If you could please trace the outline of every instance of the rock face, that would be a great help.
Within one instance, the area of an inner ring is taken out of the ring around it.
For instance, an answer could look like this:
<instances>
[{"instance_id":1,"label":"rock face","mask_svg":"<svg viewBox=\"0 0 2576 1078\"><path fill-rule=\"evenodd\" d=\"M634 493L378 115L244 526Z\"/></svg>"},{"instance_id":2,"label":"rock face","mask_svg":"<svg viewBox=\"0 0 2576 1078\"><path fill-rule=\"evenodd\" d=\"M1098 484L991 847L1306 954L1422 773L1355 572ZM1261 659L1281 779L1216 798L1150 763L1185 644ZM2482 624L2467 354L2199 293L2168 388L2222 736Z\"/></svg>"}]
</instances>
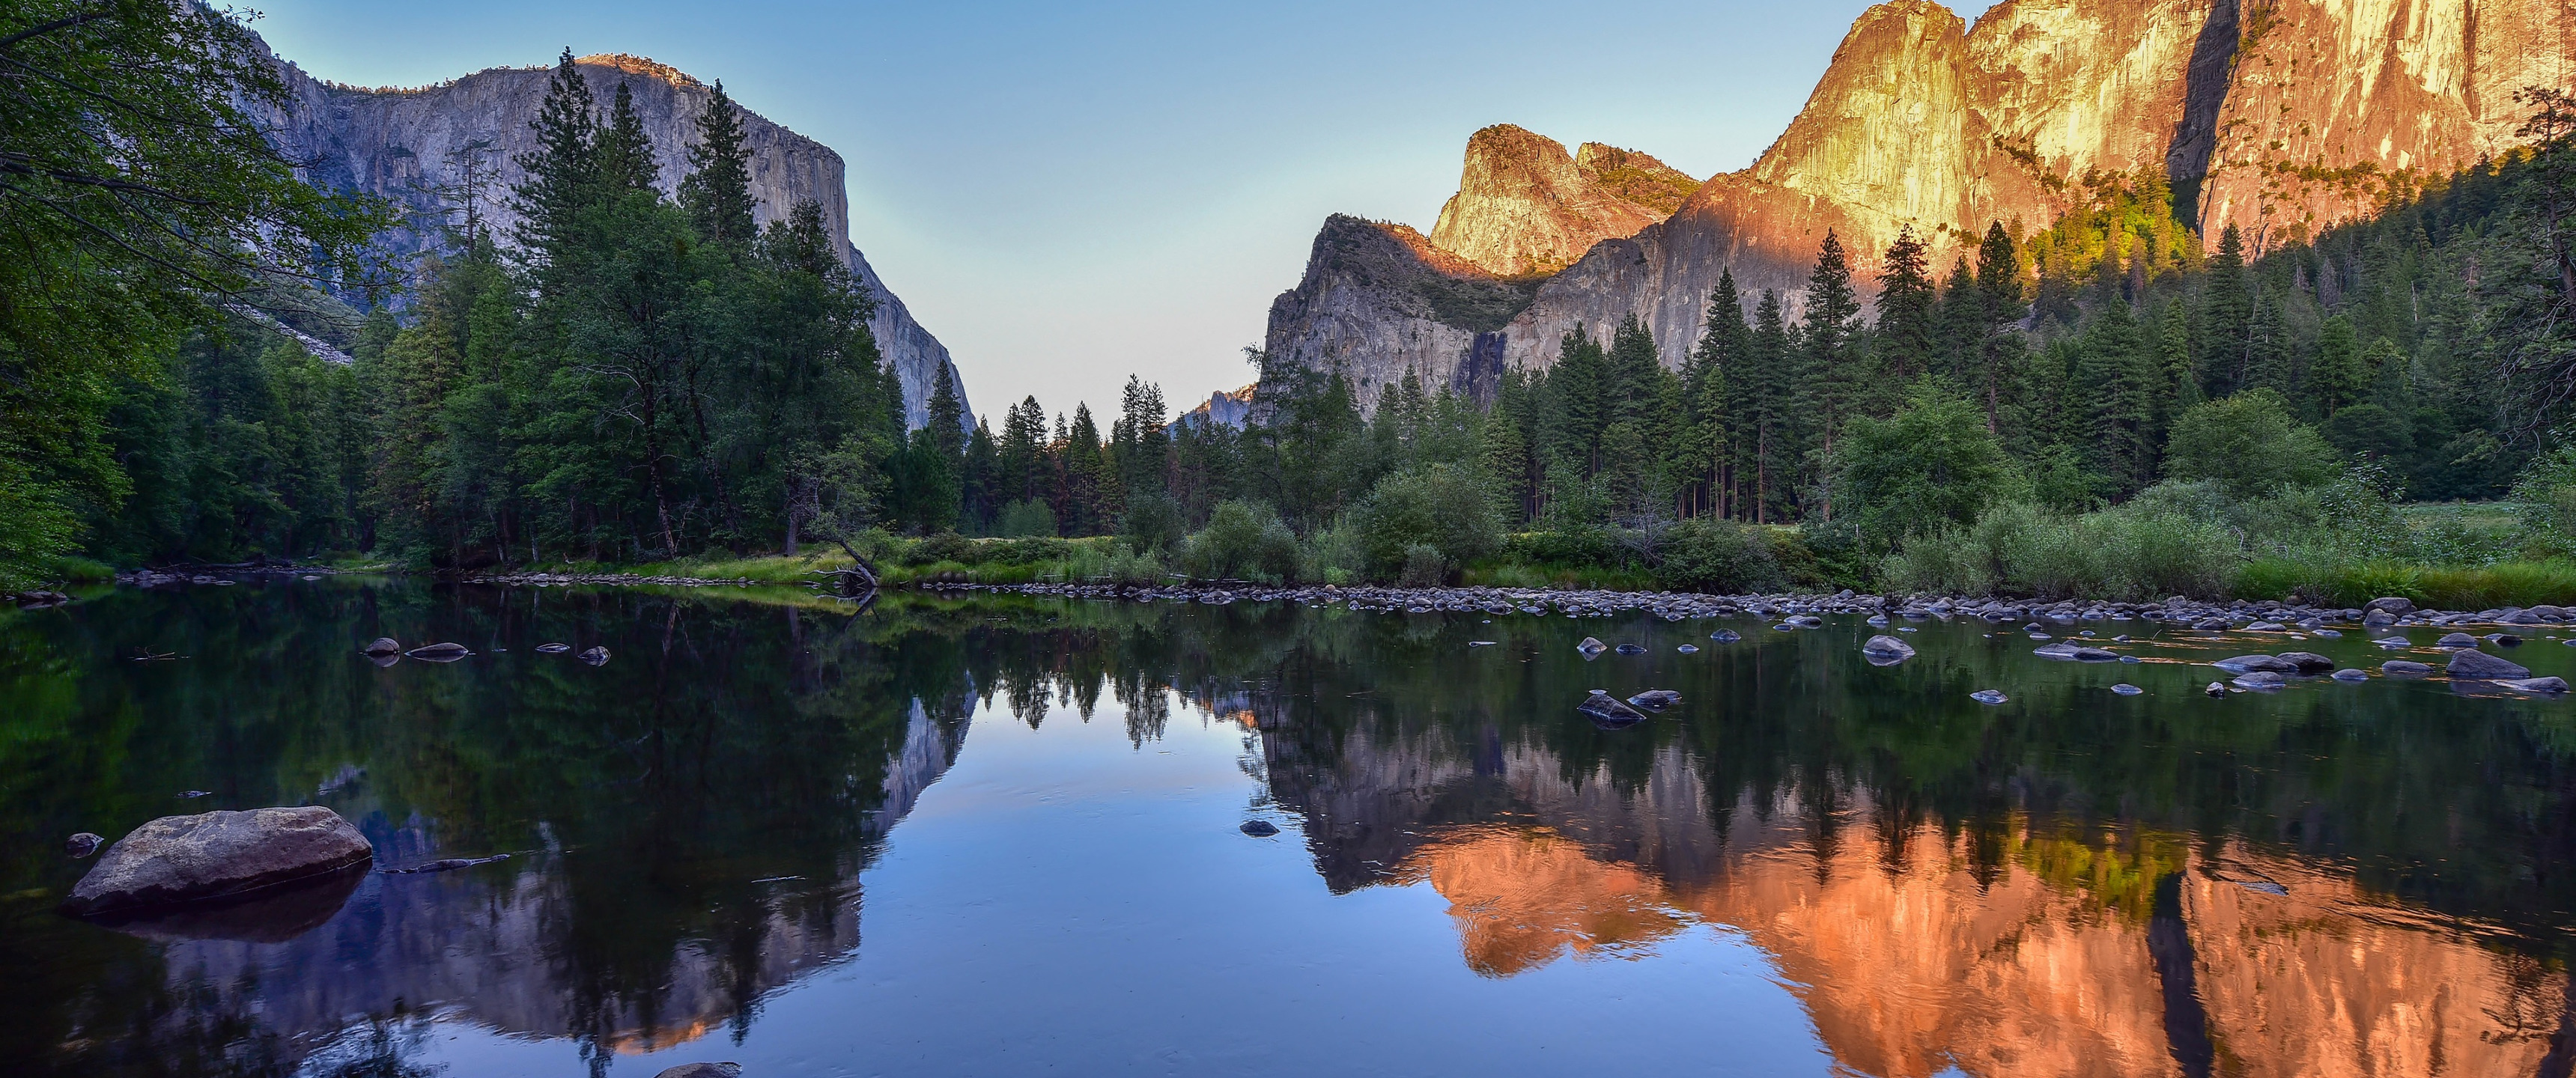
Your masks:
<instances>
[{"instance_id":1,"label":"rock face","mask_svg":"<svg viewBox=\"0 0 2576 1078\"><path fill-rule=\"evenodd\" d=\"M1560 143L1508 124L1484 128L1470 137L1458 192L1444 206L1430 235L1431 243L1503 278L1553 273L1573 263L1600 240L1628 236L1669 216L1699 185L1699 181L1643 153L1587 142L1571 157Z\"/></svg>"},{"instance_id":2,"label":"rock face","mask_svg":"<svg viewBox=\"0 0 2576 1078\"><path fill-rule=\"evenodd\" d=\"M1436 320L1382 307L1383 326L1352 325L1369 302L1343 298L1332 333L1317 334L1286 295L1272 309L1270 349L1304 361L1379 370L1411 364L1433 380L1502 363L1541 367L1553 361L1561 335L1579 325L1598 335L1633 312L1654 332L1666 364L1677 367L1695 343L1719 274L1732 271L1748 304L1766 288L1794 298L1829 229L1840 234L1865 285L1886 246L1907 226L1929 240L1936 268L1998 221L2036 229L2073 204L2089 172L2161 175L2210 244L2232 223L2260 250L2368 212L2389 193L2512 147L2522 111L2511 92L2527 84L2563 85L2566 56L2576 55L2576 5L2551 0L2005 0L1970 25L1930 0L1892 0L1859 17L1799 116L1751 167L1707 180L1667 219L1621 236L1609 230L1494 334L1434 342ZM1566 188L1561 171L1535 164L1502 170L1472 143L1465 178L1494 185L1453 198L1432 238L1485 271L1565 242L1567 216L1503 212L1494 190L1517 183L1533 201ZM1399 342L1412 350L1399 362L1375 350ZM1501 221L1528 220L1524 234L1500 235Z\"/></svg>"},{"instance_id":3,"label":"rock face","mask_svg":"<svg viewBox=\"0 0 2576 1078\"><path fill-rule=\"evenodd\" d=\"M536 148L529 123L541 106L551 71L545 67L487 69L427 88L352 88L315 79L281 61L294 106L278 120L278 139L289 152L310 163L305 173L316 185L382 196L395 201L412 223L385 238L397 256L435 250L440 220L461 225L468 170L480 175L474 209L496 236L506 238L520 221L508 194L525 175L516 158ZM781 219L805 199L818 202L833 236L849 236L844 162L836 151L745 110L743 126L758 222ZM663 190L674 190L687 171L687 151L695 143L695 119L712 92L706 85L676 69L631 55L597 55L577 60L603 108L625 84L651 138ZM856 247L844 242L844 258L879 302L870 324L883 353L902 377L910 426L919 427L939 368L956 373L945 346L917 323Z\"/></svg>"},{"instance_id":4,"label":"rock face","mask_svg":"<svg viewBox=\"0 0 2576 1078\"><path fill-rule=\"evenodd\" d=\"M1527 307L1538 283L1508 281L1436 246L1410 227L1335 214L1316 238L1303 282L1275 302L1269 315L1268 347L1273 354L1288 354L1315 369L1341 368L1364 406L1374 405L1380 389L1415 370L1432 389L1442 384L1484 394L1499 380L1503 367L1503 328Z\"/></svg>"},{"instance_id":5,"label":"rock face","mask_svg":"<svg viewBox=\"0 0 2576 1078\"><path fill-rule=\"evenodd\" d=\"M246 895L289 883L328 875L372 860L372 847L353 825L328 808L309 806L164 817L146 823L112 845L61 906L63 912L79 917L137 911L180 903Z\"/></svg>"},{"instance_id":6,"label":"rock face","mask_svg":"<svg viewBox=\"0 0 2576 1078\"><path fill-rule=\"evenodd\" d=\"M1179 416L1174 422L1183 426L1241 428L1249 416L1257 384L1245 386L1233 391L1219 391L1212 393L1209 399Z\"/></svg>"}]
</instances>

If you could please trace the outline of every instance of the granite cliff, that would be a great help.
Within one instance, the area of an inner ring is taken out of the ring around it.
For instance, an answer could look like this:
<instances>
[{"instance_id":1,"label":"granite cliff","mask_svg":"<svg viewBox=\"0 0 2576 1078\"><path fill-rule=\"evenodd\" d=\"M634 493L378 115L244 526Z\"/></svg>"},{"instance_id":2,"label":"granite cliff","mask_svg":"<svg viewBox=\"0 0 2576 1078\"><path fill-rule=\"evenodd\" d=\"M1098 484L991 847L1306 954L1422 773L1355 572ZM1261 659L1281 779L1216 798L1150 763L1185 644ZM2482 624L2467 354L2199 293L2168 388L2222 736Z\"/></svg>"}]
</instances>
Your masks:
<instances>
[{"instance_id":1,"label":"granite cliff","mask_svg":"<svg viewBox=\"0 0 2576 1078\"><path fill-rule=\"evenodd\" d=\"M1553 273L1574 262L1600 240L1626 236L1669 216L1699 185L1699 181L1643 153L1587 142L1571 157L1559 143L1509 124L1485 127L1470 137L1458 192L1444 206L1429 237L1431 243L1495 275L1514 277Z\"/></svg>"},{"instance_id":2,"label":"granite cliff","mask_svg":"<svg viewBox=\"0 0 2576 1078\"><path fill-rule=\"evenodd\" d=\"M516 158L536 148L528 123L541 105L550 71L545 67L488 69L429 87L394 89L345 86L318 80L281 60L294 105L277 119L277 139L306 165L306 175L315 184L393 199L409 220L383 240L396 256L432 251L442 240L442 223L462 220L454 211L470 197L482 219L503 237L518 223L508 192L524 176ZM818 202L833 235L849 236L844 161L837 152L745 109L744 131L759 222L781 218L802 200ZM698 80L665 65L629 55L598 55L577 61L597 97L604 102L625 84L652 139L663 188L673 190L686 173L695 120L711 91ZM878 300L871 326L882 350L904 380L908 424L919 427L939 368L957 376L946 347L916 321L857 248L844 241L844 258Z\"/></svg>"},{"instance_id":3,"label":"granite cliff","mask_svg":"<svg viewBox=\"0 0 2576 1078\"><path fill-rule=\"evenodd\" d=\"M1272 309L1269 349L1314 365L1342 364L1358 382L1381 382L1413 367L1433 379L1470 387L1498 365L1546 365L1565 331L1581 324L1597 334L1633 312L1654 330L1667 364L1678 366L1695 341L1711 288L1730 269L1747 293L1796 291L1828 230L1841 234L1864 276L1903 227L1932 241L1936 266L1995 221L2035 228L2069 207L2091 173L2158 173L2208 242L2233 223L2260 249L2372 212L2391 196L2511 147L2522 110L2511 95L2523 85L2565 83L2576 48L2576 3L2552 0L2005 0L1970 24L1931 0L1891 0L1858 18L1800 114L1750 167L1707 180L1665 218L1621 232L1635 216L1474 212L1520 184L1547 197L1570 188L1538 139L1476 136L1461 186L1419 262L1468 287L1587 236L1568 221L1596 222L1597 237L1573 264L1538 281L1528 304L1501 326L1473 333L1404 302L1360 295L1320 257ZM1476 272L1440 271L1444 252Z\"/></svg>"}]
</instances>

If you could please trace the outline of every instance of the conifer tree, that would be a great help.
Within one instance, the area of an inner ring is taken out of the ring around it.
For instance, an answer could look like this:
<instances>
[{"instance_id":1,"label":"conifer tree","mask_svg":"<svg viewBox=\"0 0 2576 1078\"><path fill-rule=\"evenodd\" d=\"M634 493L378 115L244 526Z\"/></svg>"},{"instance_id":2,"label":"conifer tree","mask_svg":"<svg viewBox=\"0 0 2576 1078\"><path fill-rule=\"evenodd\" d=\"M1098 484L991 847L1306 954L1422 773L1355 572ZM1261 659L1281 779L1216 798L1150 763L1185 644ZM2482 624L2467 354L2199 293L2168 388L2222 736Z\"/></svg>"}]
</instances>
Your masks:
<instances>
[{"instance_id":1,"label":"conifer tree","mask_svg":"<svg viewBox=\"0 0 2576 1078\"><path fill-rule=\"evenodd\" d=\"M745 247L755 238L754 201L750 192L749 152L744 145L740 112L717 79L696 124L698 142L689 149L690 174L679 186L678 196L703 241Z\"/></svg>"},{"instance_id":2,"label":"conifer tree","mask_svg":"<svg viewBox=\"0 0 2576 1078\"><path fill-rule=\"evenodd\" d=\"M1800 337L1804 348L1804 372L1801 382L1819 455L1810 467L1811 476L1820 478L1823 462L1831 457L1841 425L1860 411L1873 385L1865 354L1859 346L1860 306L1852 280L1848 255L1837 233L1829 230L1806 288ZM1822 508L1827 519L1832 515L1829 500Z\"/></svg>"},{"instance_id":3,"label":"conifer tree","mask_svg":"<svg viewBox=\"0 0 2576 1078\"><path fill-rule=\"evenodd\" d=\"M2195 337L2205 349L2199 364L2205 378L2206 397L2223 398L2249 385L2250 340L2254 301L2245 261L2245 248L2241 232L2232 222L2223 230L2216 253L2209 259L2202 287L2201 309L2203 323Z\"/></svg>"},{"instance_id":4,"label":"conifer tree","mask_svg":"<svg viewBox=\"0 0 2576 1078\"><path fill-rule=\"evenodd\" d=\"M1891 383L1909 382L1917 375L1938 368L1939 338L1935 291L1927 267L1927 247L1907 225L1888 249L1878 280L1881 290L1877 302L1877 341L1882 359L1879 373Z\"/></svg>"},{"instance_id":5,"label":"conifer tree","mask_svg":"<svg viewBox=\"0 0 2576 1078\"><path fill-rule=\"evenodd\" d=\"M634 106L629 85L621 80L616 89L608 118L597 137L598 180L606 197L633 193L659 193L658 172L650 139Z\"/></svg>"},{"instance_id":6,"label":"conifer tree","mask_svg":"<svg viewBox=\"0 0 2576 1078\"><path fill-rule=\"evenodd\" d=\"M595 99L567 46L551 76L538 115L528 123L536 133L537 148L517 158L525 178L514 191L514 204L522 219L515 238L522 252L542 264L572 237L574 216L591 201L597 175L598 157L595 146L598 133Z\"/></svg>"}]
</instances>

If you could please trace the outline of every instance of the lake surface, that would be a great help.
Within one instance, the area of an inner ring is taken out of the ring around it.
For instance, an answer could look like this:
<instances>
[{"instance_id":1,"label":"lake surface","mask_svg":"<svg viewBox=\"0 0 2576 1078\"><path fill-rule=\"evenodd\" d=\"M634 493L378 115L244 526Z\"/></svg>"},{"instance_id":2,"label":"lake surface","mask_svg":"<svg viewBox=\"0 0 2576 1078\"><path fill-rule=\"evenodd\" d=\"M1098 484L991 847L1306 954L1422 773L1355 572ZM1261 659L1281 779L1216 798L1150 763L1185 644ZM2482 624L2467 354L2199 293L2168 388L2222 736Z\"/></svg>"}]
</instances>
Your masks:
<instances>
[{"instance_id":1,"label":"lake surface","mask_svg":"<svg viewBox=\"0 0 2576 1078\"><path fill-rule=\"evenodd\" d=\"M1921 621L1910 663L1867 665L1858 618L1782 632L1756 621L1363 613L1292 606L895 597L864 613L635 590L495 589L336 578L114 595L0 622L0 1073L38 1075L649 1075L690 1060L740 1061L745 1075L1185 1074L2566 1075L2575 1056L2576 702L2463 694L2442 681L2299 682L2280 692L2204 697L2216 657L2301 649L2357 666L2436 653L2341 639L2179 633L2114 646L2146 661L2089 666L2039 659L2019 627ZM374 841L380 869L507 852L508 861L278 898L220 919L108 929L51 912L88 865L59 850L73 831L116 836L158 815L312 802L335 808ZM1678 689L1680 706L1626 730L1599 730L1574 708L1593 689ZM355 651L372 637L467 643L475 658L375 666ZM2576 651L2544 634L2507 654L2539 673L2576 677ZM2157 633L2149 622L2050 624L2056 637ZM1586 662L1573 647L1586 634L1649 650ZM533 650L550 641L611 650L602 667Z\"/></svg>"}]
</instances>

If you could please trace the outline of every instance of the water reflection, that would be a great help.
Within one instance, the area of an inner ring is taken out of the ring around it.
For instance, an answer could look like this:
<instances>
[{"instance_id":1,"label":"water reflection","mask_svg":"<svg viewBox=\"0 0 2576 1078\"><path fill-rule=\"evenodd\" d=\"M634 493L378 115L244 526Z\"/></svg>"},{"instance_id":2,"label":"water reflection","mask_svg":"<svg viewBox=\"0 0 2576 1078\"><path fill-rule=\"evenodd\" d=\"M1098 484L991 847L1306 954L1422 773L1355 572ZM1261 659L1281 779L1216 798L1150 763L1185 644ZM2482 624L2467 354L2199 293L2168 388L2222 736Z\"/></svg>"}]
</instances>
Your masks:
<instances>
[{"instance_id":1,"label":"water reflection","mask_svg":"<svg viewBox=\"0 0 2576 1078\"><path fill-rule=\"evenodd\" d=\"M1248 793L1302 821L1303 855L1332 903L1383 890L1434 894L1439 921L1390 928L1453 939L1454 966L1495 989L1574 968L1662 961L1708 932L1751 943L1813 1028L1731 1030L1730 1037L1814 1040L1846 1072L1886 1076L2566 1074L2576 1046L2565 931L2576 915L2576 730L2566 703L2457 697L2440 684L2323 685L2210 702L2192 662L2253 649L2248 642L2153 641L2142 665L2080 666L2032 659L2027 640L1928 624L1911 663L1877 668L1858 661L1859 625L1749 637L1685 657L1712 625L1356 615L1285 608L893 600L864 615L631 592L457 590L334 582L117 598L0 622L1 964L28 972L0 984L0 1058L61 1074L430 1073L433 1028L575 1043L595 1074L621 1059L720 1038L757 1055L753 1031L781 994L862 961L862 899L889 838L946 774L975 766L974 721L1036 728L1113 711L1114 755L1065 762L1150 793L1158 747L1181 721L1239 726ZM510 860L439 874L366 876L320 923L278 932L120 934L51 916L49 904L84 868L48 851L75 829L115 835L156 814L311 801L358 821L389 867L507 852ZM1594 687L1625 694L1677 688L1683 705L1633 729L1602 732L1571 710ZM380 668L348 653L377 634L468 643L473 660ZM1303 921L1270 925L1245 961L1299 979L1324 941ZM1118 917L1141 900L1109 879L1061 879L1069 923ZM1115 938L1088 962L1200 964L1207 956ZM1570 644L1585 634L1648 645L1648 655L1585 663ZM550 639L609 647L616 661L597 668L531 650ZM1009 1037L1012 1026L960 1013L930 1037ZM1629 1030L1617 1036L1691 1059L1687 1030ZM2516 659L2561 674L2576 649L2532 646ZM1234 1038L1257 1045L1293 1027L1245 1014ZM2377 649L2316 639L2295 645L2359 664ZM970 910L981 898L962 877L929 899ZM914 851L931 860L988 856L963 846ZM1995 709L1965 699L1991 686L2015 700ZM924 991L967 990L910 969ZM136 664L136 649L192 659Z\"/></svg>"}]
</instances>

